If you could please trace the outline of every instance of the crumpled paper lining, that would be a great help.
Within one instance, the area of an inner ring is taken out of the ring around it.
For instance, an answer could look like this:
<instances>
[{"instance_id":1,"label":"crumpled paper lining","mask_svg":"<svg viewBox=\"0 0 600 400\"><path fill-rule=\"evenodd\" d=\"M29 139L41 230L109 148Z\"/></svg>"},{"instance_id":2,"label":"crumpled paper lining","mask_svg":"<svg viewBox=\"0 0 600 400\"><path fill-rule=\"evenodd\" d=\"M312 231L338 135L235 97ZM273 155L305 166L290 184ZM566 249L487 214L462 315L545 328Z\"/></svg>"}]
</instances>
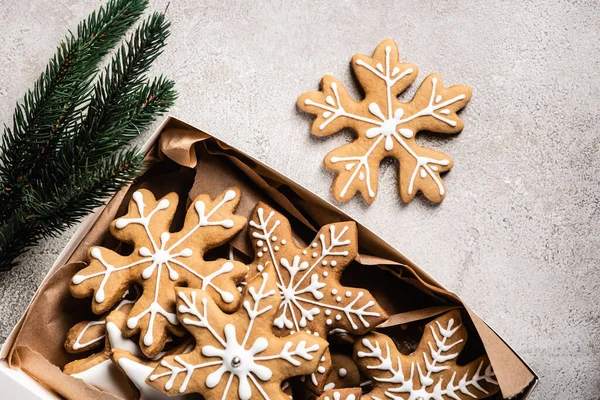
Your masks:
<instances>
[{"instance_id":1,"label":"crumpled paper lining","mask_svg":"<svg viewBox=\"0 0 600 400\"><path fill-rule=\"evenodd\" d=\"M87 252L90 246L97 244L119 250L119 244L108 232L109 223L118 215L124 214L132 192L141 187L148 188L160 197L172 191L177 191L182 200L187 199L176 215L174 226L178 224L191 200L201 193L206 193L214 198L228 187L237 186L242 189L242 197L236 213L249 218L257 201L267 202L281 211L289 218L299 243L304 244L311 240L320 225L352 219L349 216L296 183L247 155L180 121L172 120L164 129L159 139L147 155L148 166L143 176L131 186L118 192L101 211L101 215L65 264L43 283L39 293L26 312L24 322L11 350L8 361L12 368L21 368L51 390L66 398L75 399L116 399L112 395L100 391L75 378L63 374L59 369L72 360L85 355L69 355L63 348L66 332L78 321L95 318L91 312L90 299L75 299L69 293L69 282L72 276L87 263ZM380 328L386 328L434 317L454 308L464 308L463 318L470 317L470 335L479 337L495 371L504 398L514 397L527 388L534 378L533 374L511 349L475 314L453 293L446 290L432 278L397 251L363 226L358 224L360 252L355 263L346 270L342 283L358 285L362 282L370 282L370 290L391 316ZM248 260L255 258L245 230L232 240L230 245ZM380 282L371 282L370 277L385 273L394 275L398 290L384 290L391 280L383 278ZM398 292L402 288L410 296L389 292Z\"/></svg>"}]
</instances>

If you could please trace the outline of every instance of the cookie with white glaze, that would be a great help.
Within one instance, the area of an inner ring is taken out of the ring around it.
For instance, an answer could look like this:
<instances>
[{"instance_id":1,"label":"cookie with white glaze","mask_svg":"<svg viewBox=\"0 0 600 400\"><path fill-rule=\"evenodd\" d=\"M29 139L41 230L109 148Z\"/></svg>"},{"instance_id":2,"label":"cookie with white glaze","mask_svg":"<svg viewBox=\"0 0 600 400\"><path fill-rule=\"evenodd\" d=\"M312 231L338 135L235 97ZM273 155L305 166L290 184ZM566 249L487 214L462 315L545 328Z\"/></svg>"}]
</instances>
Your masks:
<instances>
[{"instance_id":1,"label":"cookie with white glaze","mask_svg":"<svg viewBox=\"0 0 600 400\"><path fill-rule=\"evenodd\" d=\"M335 389L339 389L359 387L361 383L361 374L351 355L333 351L331 353L332 363L331 372L328 377L324 386L323 390L327 391Z\"/></svg>"},{"instance_id":2,"label":"cookie with white glaze","mask_svg":"<svg viewBox=\"0 0 600 400\"><path fill-rule=\"evenodd\" d=\"M106 330L106 318L109 314L106 314L97 319L90 321L81 321L70 328L67 334L64 346L68 353L76 354L100 348L105 344ZM127 314L135 301L124 298L113 310Z\"/></svg>"},{"instance_id":3,"label":"cookie with white glaze","mask_svg":"<svg viewBox=\"0 0 600 400\"><path fill-rule=\"evenodd\" d=\"M191 204L186 215L183 227L179 232L169 232L179 201L177 193L171 193L157 200L149 190L141 189L133 194L127 214L114 220L110 228L112 235L122 241L133 245L133 251L127 256L102 247L92 247L89 251L90 264L74 276L70 285L71 293L78 298L92 296L92 310L98 314L105 312L118 302L131 285L137 282L143 291L128 314L126 329L127 336L140 334L139 345L145 356L152 358L161 351L170 335L182 336L185 332L176 317L174 287L184 285L206 289L221 309L232 311L237 308L240 294L236 286L246 275L247 267L240 262L223 259L212 261L203 260L205 252L227 242L245 226L246 218L232 214L240 200L240 191L236 188L230 188L213 200L207 195L199 195Z\"/></svg>"},{"instance_id":4,"label":"cookie with white glaze","mask_svg":"<svg viewBox=\"0 0 600 400\"><path fill-rule=\"evenodd\" d=\"M466 105L471 97L471 90L462 84L444 88L440 75L434 73L425 78L412 100L406 103L398 101L398 95L406 90L416 78L418 69L414 64L400 62L398 48L394 41L387 39L378 45L372 57L358 54L353 57L351 64L355 75L365 94L364 100L356 101L351 97L339 80L327 74L321 81L321 90L302 94L296 103L300 109L315 116L310 132L317 136L327 136L347 128L356 131L356 140L332 151L325 156L324 165L337 173L332 186L332 194L337 201L347 202L359 191L367 203L371 203L377 195L379 165L384 158L391 157L397 159L399 164L399 194L404 203L410 202L419 190L432 202L441 202L447 193L440 174L449 171L453 165L452 159L443 153L417 144L416 135L422 131L455 134L463 130L463 123L456 113Z\"/></svg>"},{"instance_id":5,"label":"cookie with white glaze","mask_svg":"<svg viewBox=\"0 0 600 400\"><path fill-rule=\"evenodd\" d=\"M468 332L462 324L460 310L454 310L440 316L426 325L423 336L416 351L408 356L399 352L392 339L384 334L371 332L355 342L355 361L364 374L372 379L373 387L370 392L362 396L363 399L378 399L391 398L395 399L452 400L463 400L484 399L494 395L499 389L488 356L482 356L464 365L458 365L457 360L468 338Z\"/></svg>"},{"instance_id":6,"label":"cookie with white glaze","mask_svg":"<svg viewBox=\"0 0 600 400\"><path fill-rule=\"evenodd\" d=\"M141 351L136 343L123 335L127 316L122 312L117 310L111 312L105 320L105 328L104 349L100 352L89 356L83 359L73 361L69 363L63 368L63 372L66 374L82 380L94 387L122 398L130 398L135 391L126 376L121 373L111 359L111 352L117 349L121 349L140 356L142 355Z\"/></svg>"},{"instance_id":7,"label":"cookie with white glaze","mask_svg":"<svg viewBox=\"0 0 600 400\"><path fill-rule=\"evenodd\" d=\"M358 386L354 388L334 389L327 391L320 396L317 400L359 400L362 395L362 390Z\"/></svg>"},{"instance_id":8,"label":"cookie with white glaze","mask_svg":"<svg viewBox=\"0 0 600 400\"><path fill-rule=\"evenodd\" d=\"M358 250L358 240L356 224L352 222L341 222L327 225L321 228L314 239L305 248L296 245L289 221L281 214L265 203L258 203L249 222L249 233L256 255L255 261L250 267L249 277L261 271L267 266L273 266L276 274L277 288L282 299L282 305L277 311L273 327L276 334L283 337L293 332L303 331L325 338L330 331L340 329L359 335L374 329L377 325L387 319L387 315L367 290L342 286L339 281L343 271L356 257ZM315 393L321 393L331 369L331 355L326 351L316 372L310 376L308 382Z\"/></svg>"},{"instance_id":9,"label":"cookie with white glaze","mask_svg":"<svg viewBox=\"0 0 600 400\"><path fill-rule=\"evenodd\" d=\"M318 361L328 346L325 340L305 332L298 332L283 338L275 337L271 328L281 303L274 268L269 266L248 283L242 299L242 305L234 314L227 314L220 310L211 297L205 291L191 288L176 288L177 298L177 315L183 325L195 338L196 346L190 353L165 357L148 379L149 385L170 395L190 393L201 393L206 400L221 399L290 399L282 389L282 382L290 377L308 374L317 368Z\"/></svg>"},{"instance_id":10,"label":"cookie with white glaze","mask_svg":"<svg viewBox=\"0 0 600 400\"><path fill-rule=\"evenodd\" d=\"M136 356L125 350L115 349L112 353L111 357L115 365L121 370L123 374L127 376L139 392L139 400L190 400L194 398L188 395L174 396L170 396L148 385L146 381L156 367L161 362L158 360L150 360ZM194 347L190 345L186 345L183 349L183 354L189 352Z\"/></svg>"}]
</instances>

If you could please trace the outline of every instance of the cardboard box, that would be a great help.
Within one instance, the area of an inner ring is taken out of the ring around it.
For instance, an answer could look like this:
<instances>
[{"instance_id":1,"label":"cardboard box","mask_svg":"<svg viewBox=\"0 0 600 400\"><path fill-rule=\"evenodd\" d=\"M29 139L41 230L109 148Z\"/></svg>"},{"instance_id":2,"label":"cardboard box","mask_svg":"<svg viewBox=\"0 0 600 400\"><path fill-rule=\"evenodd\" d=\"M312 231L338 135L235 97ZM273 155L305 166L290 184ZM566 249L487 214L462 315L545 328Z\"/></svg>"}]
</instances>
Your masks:
<instances>
[{"instance_id":1,"label":"cardboard box","mask_svg":"<svg viewBox=\"0 0 600 400\"><path fill-rule=\"evenodd\" d=\"M258 199L274 202L302 227L311 230L328 223L353 219L337 208L266 165L216 138L173 117L168 117L142 148L150 165L142 178L133 187L154 185L164 191L179 190L193 198L201 191L214 195L231 185L232 180L242 188L242 201L238 210L248 210ZM87 248L106 239L108 225L121 211L132 188L124 188L102 207L86 218L53 265L32 300L25 314L17 324L0 350L0 380L13 398L52 399L58 395L74 398L115 398L61 372L59 368L70 358L60 353L66 330L82 317L78 312L65 312L72 303L90 304L82 300L69 299L68 282L74 271L79 270L86 259ZM538 381L536 374L498 335L454 294L448 291L400 253L363 226L358 224L361 253L357 259L360 266L354 273L359 274L369 268L379 267L375 271L385 271L397 278L398 284L417 291L431 300L426 306L412 305L391 314L386 326L402 324L432 317L454 308L464 309L463 315L467 316L471 337L475 334L488 355L497 377L504 398L526 399ZM242 233L232 241L232 246L244 253L250 255ZM43 383L32 382L32 378Z\"/></svg>"}]
</instances>

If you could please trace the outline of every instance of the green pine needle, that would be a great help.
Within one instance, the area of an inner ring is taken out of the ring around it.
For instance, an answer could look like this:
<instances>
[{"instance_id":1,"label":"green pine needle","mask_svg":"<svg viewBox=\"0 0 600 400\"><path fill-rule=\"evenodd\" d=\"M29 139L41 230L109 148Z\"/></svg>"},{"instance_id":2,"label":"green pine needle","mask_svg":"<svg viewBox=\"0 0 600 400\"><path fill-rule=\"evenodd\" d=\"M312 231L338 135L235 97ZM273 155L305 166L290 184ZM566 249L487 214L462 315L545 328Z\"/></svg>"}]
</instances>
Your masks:
<instances>
[{"instance_id":1,"label":"green pine needle","mask_svg":"<svg viewBox=\"0 0 600 400\"><path fill-rule=\"evenodd\" d=\"M84 169L71 176L64 186L56 186L49 188L40 183L30 186L24 196L28 205L27 213L20 211L14 214L0 226L0 271L8 270L15 265L14 259L23 253L27 248L37 244L43 237L54 236L73 224L102 204L112 194L134 178L139 172L142 166L142 157L134 150L129 150L105 157L96 164L93 169Z\"/></svg>"},{"instance_id":2,"label":"green pine needle","mask_svg":"<svg viewBox=\"0 0 600 400\"><path fill-rule=\"evenodd\" d=\"M142 157L134 150L121 150L134 138L146 129L173 104L177 96L172 81L162 77L149 80L145 75L164 47L170 27L163 14L154 13L135 29L131 37L115 53L110 63L98 78L98 64L140 16L147 4L147 0L110 0L108 4L79 25L76 36L72 34L65 39L32 91L27 93L22 104L17 105L11 129L6 127L0 154L0 271L12 268L15 258L44 238L56 235L77 222L138 174L142 166Z\"/></svg>"},{"instance_id":3,"label":"green pine needle","mask_svg":"<svg viewBox=\"0 0 600 400\"><path fill-rule=\"evenodd\" d=\"M7 216L14 203L21 203L20 190L38 178L39 171L48 160L64 138L68 138L72 131L73 124L78 119L89 97L92 82L100 61L115 45L141 15L147 6L147 0L110 0L106 6L101 8L79 24L76 36L70 32L57 49L57 53L51 60L31 91L26 94L22 103L16 106L12 129L5 126L5 132L0 150L0 201L3 205L0 216Z\"/></svg>"}]
</instances>

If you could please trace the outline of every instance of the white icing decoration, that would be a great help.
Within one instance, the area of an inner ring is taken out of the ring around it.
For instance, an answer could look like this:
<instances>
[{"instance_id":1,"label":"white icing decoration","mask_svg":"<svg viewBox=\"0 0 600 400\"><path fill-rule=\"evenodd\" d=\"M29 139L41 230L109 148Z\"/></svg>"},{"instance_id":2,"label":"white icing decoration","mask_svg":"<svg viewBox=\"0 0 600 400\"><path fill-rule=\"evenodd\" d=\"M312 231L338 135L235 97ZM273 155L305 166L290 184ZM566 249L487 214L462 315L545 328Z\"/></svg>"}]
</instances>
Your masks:
<instances>
[{"instance_id":1,"label":"white icing decoration","mask_svg":"<svg viewBox=\"0 0 600 400\"><path fill-rule=\"evenodd\" d=\"M110 359L106 359L90 368L81 372L73 374L70 376L80 379L89 384L101 390L115 395L123 399L127 398L130 393L127 380L119 369Z\"/></svg>"},{"instance_id":2,"label":"white icing decoration","mask_svg":"<svg viewBox=\"0 0 600 400\"><path fill-rule=\"evenodd\" d=\"M103 320L99 321L89 321L80 332L75 341L71 347L74 350L78 350L85 347L102 340L106 337L104 334L92 339L85 343L81 343L81 340L88 329L94 326L100 325L104 325L106 321Z\"/></svg>"},{"instance_id":3,"label":"white icing decoration","mask_svg":"<svg viewBox=\"0 0 600 400\"><path fill-rule=\"evenodd\" d=\"M125 357L121 357L118 361L120 367L124 370L126 374L140 392L139 400L184 400L188 396L169 396L161 392L147 384L146 380L151 374L154 369L153 367L142 364Z\"/></svg>"},{"instance_id":4,"label":"white icing decoration","mask_svg":"<svg viewBox=\"0 0 600 400\"><path fill-rule=\"evenodd\" d=\"M314 260L311 265L306 261L300 263L300 256L296 256L291 260L284 258L278 259L270 246L269 238L280 224L279 219L270 225L272 219L275 214L272 210L266 218L263 207L257 209L258 222L250 220L249 225L258 231L252 233L253 238L265 241L269 247L268 255L275 268L278 280L277 285L283 300L278 317L274 321L274 325L279 328L293 329L297 331L303 330L314 317L319 314L321 309L343 312L354 330L359 329L354 317L357 317L364 327L370 327L365 317L378 317L379 313L368 311L368 309L375 305L374 301L367 302L363 307L353 308L364 294L360 292L349 304L343 307L321 301L324 297L322 290L326 285L313 270L327 257L334 256L346 257L350 253L346 250L340 251L339 248L350 244L350 240L343 238L349 228L345 225L338 235L335 225L330 225L328 238L323 234L319 235L318 241L311 243L310 247L316 250L320 243L320 255L317 251L313 255ZM310 294L311 298L300 296ZM337 290L333 289L332 294L336 294ZM287 271L287 275L280 272ZM305 249L301 252L305 255ZM341 317L337 321L341 321Z\"/></svg>"},{"instance_id":5,"label":"white icing decoration","mask_svg":"<svg viewBox=\"0 0 600 400\"><path fill-rule=\"evenodd\" d=\"M80 379L91 385L100 389L118 396L121 398L127 398L128 394L128 386L127 381L121 372L109 358L86 370L70 375L76 378ZM106 322L106 330L111 349L118 349L125 350L137 356L142 356L142 353L138 345L131 340L123 336L121 329L115 324L111 322ZM134 302L129 300L124 300L115 308L118 309L124 304Z\"/></svg>"},{"instance_id":6,"label":"white icing decoration","mask_svg":"<svg viewBox=\"0 0 600 400\"><path fill-rule=\"evenodd\" d=\"M120 349L125 350L136 356L141 357L142 353L138 345L128 338L124 336L121 329L115 324L111 322L106 322L106 330L111 349Z\"/></svg>"},{"instance_id":7,"label":"white icing decoration","mask_svg":"<svg viewBox=\"0 0 600 400\"><path fill-rule=\"evenodd\" d=\"M454 319L450 319L447 326L443 327L437 320L436 323L440 337L432 325L430 326L435 343L428 342L429 353L423 352L425 367L421 367L420 363L412 361L410 369L410 376L405 376L400 356L396 360L392 360L389 342L385 341L385 356L379 342L375 341L373 343L366 338L362 338L362 343L369 351L360 351L356 353L359 358L374 358L380 361L380 365L372 365L367 368L389 372L391 377L382 378L374 377L376 381L395 384L393 388L387 390L384 394L392 399L401 399L395 394L402 393L408 394L410 399L436 400L444 398L457 399L460 393L476 398L469 390L470 385L487 395L489 393L479 384L484 382L498 385L490 364L482 374L483 361L481 361L477 369L470 379L467 372L456 382L456 371L447 382L441 379L437 381L431 376L443 371L449 370L450 366L440 364L456 359L460 353L447 353L464 340L460 339L447 344L448 340L460 329L461 325L454 328ZM420 387L416 388L413 383L415 370L417 371ZM397 361L398 366L394 368L394 361Z\"/></svg>"},{"instance_id":8,"label":"white icing decoration","mask_svg":"<svg viewBox=\"0 0 600 400\"><path fill-rule=\"evenodd\" d=\"M83 337L88 329L94 326L101 325L105 325L105 319L97 321L89 321L80 332L75 341L71 347L74 351L88 346L104 339L107 335L103 334L84 343L80 343ZM125 298L129 292L127 290L123 296L123 300L116 306L114 310L118 310L127 304L132 304L136 302L133 300L129 300Z\"/></svg>"},{"instance_id":9,"label":"white icing decoration","mask_svg":"<svg viewBox=\"0 0 600 400\"><path fill-rule=\"evenodd\" d=\"M339 368L338 373L339 377L343 378L346 377L348 372L347 371L345 368Z\"/></svg>"},{"instance_id":10,"label":"white icing decoration","mask_svg":"<svg viewBox=\"0 0 600 400\"><path fill-rule=\"evenodd\" d=\"M165 390L171 390L180 373L185 373L185 378L179 389L179 393L184 393L195 370L209 367L220 366L206 377L205 384L208 388L214 388L221 382L224 376L228 373L227 381L222 398L227 398L233 379L237 378L239 399L246 400L256 396L252 390L251 382L263 398L269 398L258 381L270 381L273 372L260 362L279 359L286 361L294 366L300 366L301 362L296 357L312 361L314 352L319 350L318 343L308 347L306 341L302 340L295 347L292 341L286 342L279 354L260 356L269 346L268 339L259 336L253 343L248 343L256 318L272 309L272 305L261 308L261 301L276 294L275 290L265 292L267 281L269 277L267 272L261 273L262 282L258 292L253 285L248 291L254 303L252 307L249 300L244 301L242 305L249 318L249 323L242 341L238 343L236 328L233 324L225 325L222 337L211 324L207 311L207 298L202 299L202 312L198 308L196 302L196 292L191 292L190 299L182 292L178 292L178 297L184 302L178 309L181 314L187 314L195 318L183 318L183 324L207 329L220 345L218 346L197 344L202 355L217 360L213 360L199 364L190 364L177 355L174 359L180 366L172 365L165 360L161 361L161 366L168 368L167 372L151 375L149 379L153 381L166 376L170 377L165 384Z\"/></svg>"},{"instance_id":11,"label":"white icing decoration","mask_svg":"<svg viewBox=\"0 0 600 400\"><path fill-rule=\"evenodd\" d=\"M219 226L229 229L235 225L231 219L225 219L218 221L211 221L210 218L226 203L235 199L237 193L233 190L228 190L221 201L207 214L205 214L206 207L203 201L199 200L195 202L194 207L198 215L199 222L176 242L166 247L171 235L167 232L160 233L160 245L157 244L149 228L151 219L158 212L166 209L171 205L167 199L160 200L155 208L147 214L142 193L137 190L132 197L137 207L140 217L134 218L118 218L115 224L116 228L122 229L131 224L138 224L143 226L146 234L152 245L152 250L142 246L138 251L143 258L127 265L118 267L111 265L104 259L100 248L96 247L91 250L91 257L95 258L105 267L103 271L84 276L78 274L73 277L72 282L77 285L88 279L99 276L104 276L95 294L95 300L101 304L105 299L104 288L112 273L119 272L144 263L151 263L142 272L142 279L150 279L156 270L154 298L150 305L139 314L128 319L127 326L131 329L135 328L145 315L150 314L147 331L143 338L144 345L149 346L154 343L153 332L156 315L161 314L171 325L178 325L178 321L174 313L166 311L158 301L162 270L166 267L170 280L175 281L179 278L179 274L176 270L177 266L187 271L196 277L202 280L202 290L211 287L220 295L224 302L229 303L233 302L234 298L233 294L218 287L211 281L217 276L232 271L234 266L231 262L227 262L218 270L206 276L200 274L180 260L192 256L192 250L187 247L176 253L172 252L201 227L212 226Z\"/></svg>"},{"instance_id":12,"label":"white icing decoration","mask_svg":"<svg viewBox=\"0 0 600 400\"><path fill-rule=\"evenodd\" d=\"M330 86L335 98L335 102L330 95L326 104L321 104L309 99L305 99L305 104L323 109L329 112L323 123L318 127L321 131L337 118L344 117L374 125L364 133L367 139L374 139L370 148L361 156L333 157L329 160L333 163L343 162L347 171L354 170L340 191L340 197L344 198L353 181L357 178L361 180L366 179L366 184L369 196L374 197L375 193L371 185L371 167L368 162L369 157L383 140L385 151L392 151L395 141L416 159L416 165L407 192L412 195L416 173L422 167L431 177L437 185L441 196L445 192L444 188L437 175L432 171L431 166L436 164L445 166L449 164L449 160L441 160L417 155L413 149L404 141L403 137L408 139L414 136L413 130L400 126L419 117L430 116L455 128L457 122L441 115L449 115L450 111L446 107L466 98L465 94L461 94L451 99L441 102L442 98L436 91L438 80L434 77L432 81L432 89L430 99L426 107L409 116L404 117L404 110L400 107L393 111L391 88L402 78L414 72L412 68L408 68L402 72L396 67L390 72L390 57L391 47L387 46L385 50L386 54L385 68L379 63L374 68L361 59L356 60L357 65L364 68L386 83L386 112L382 111L377 103L370 103L368 107L369 111L375 118L371 118L347 112L343 107L340 101L337 85L334 81Z\"/></svg>"},{"instance_id":13,"label":"white icing decoration","mask_svg":"<svg viewBox=\"0 0 600 400\"><path fill-rule=\"evenodd\" d=\"M357 399L355 395L351 393L346 396L347 397L342 397L342 396L341 392L336 391L332 393L324 396L324 400L355 400ZM402 398L396 397L392 397L392 399L399 400L403 400ZM332 388L327 390L329 390L335 388L335 384L334 383Z\"/></svg>"}]
</instances>

